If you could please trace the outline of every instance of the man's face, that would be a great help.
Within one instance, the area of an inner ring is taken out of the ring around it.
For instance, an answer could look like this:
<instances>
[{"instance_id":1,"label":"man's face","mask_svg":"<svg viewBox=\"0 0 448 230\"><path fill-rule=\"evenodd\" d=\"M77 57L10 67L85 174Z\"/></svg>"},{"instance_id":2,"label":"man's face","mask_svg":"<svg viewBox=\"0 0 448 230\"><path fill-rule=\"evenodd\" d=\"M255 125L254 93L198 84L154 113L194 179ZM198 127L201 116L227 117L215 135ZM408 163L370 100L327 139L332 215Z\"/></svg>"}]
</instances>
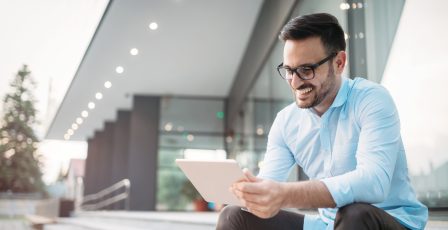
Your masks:
<instances>
[{"instance_id":1,"label":"man's face","mask_svg":"<svg viewBox=\"0 0 448 230\"><path fill-rule=\"evenodd\" d=\"M323 102L331 104L334 97L330 98L332 94L336 91L339 86L333 66L333 58L319 66L314 70L315 74L314 78L310 80L301 80L295 73L292 79L288 81L294 96L296 103L299 108L312 108L318 106ZM328 56L323 46L319 37L312 37L301 40L286 40L284 48L284 58L283 65L292 68L314 64L320 61Z\"/></svg>"}]
</instances>

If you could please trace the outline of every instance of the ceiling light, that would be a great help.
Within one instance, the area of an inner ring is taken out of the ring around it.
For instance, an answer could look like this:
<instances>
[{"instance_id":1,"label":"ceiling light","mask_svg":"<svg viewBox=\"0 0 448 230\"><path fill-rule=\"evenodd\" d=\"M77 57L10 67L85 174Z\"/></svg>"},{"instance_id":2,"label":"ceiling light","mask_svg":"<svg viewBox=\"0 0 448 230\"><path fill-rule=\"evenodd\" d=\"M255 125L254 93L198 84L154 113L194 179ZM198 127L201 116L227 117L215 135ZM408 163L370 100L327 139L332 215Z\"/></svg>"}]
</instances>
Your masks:
<instances>
[{"instance_id":1,"label":"ceiling light","mask_svg":"<svg viewBox=\"0 0 448 230\"><path fill-rule=\"evenodd\" d=\"M107 81L104 83L104 87L107 88L111 88L112 84L110 81Z\"/></svg>"},{"instance_id":2,"label":"ceiling light","mask_svg":"<svg viewBox=\"0 0 448 230\"><path fill-rule=\"evenodd\" d=\"M65 133L64 138L65 140L69 140L70 139L70 135L66 134Z\"/></svg>"},{"instance_id":3,"label":"ceiling light","mask_svg":"<svg viewBox=\"0 0 448 230\"><path fill-rule=\"evenodd\" d=\"M68 135L73 135L74 133L75 132L71 129L68 129L67 132Z\"/></svg>"},{"instance_id":4,"label":"ceiling light","mask_svg":"<svg viewBox=\"0 0 448 230\"><path fill-rule=\"evenodd\" d=\"M83 112L82 110L81 116L85 118L88 117L88 112L84 110Z\"/></svg>"},{"instance_id":5,"label":"ceiling light","mask_svg":"<svg viewBox=\"0 0 448 230\"><path fill-rule=\"evenodd\" d=\"M350 4L348 3L341 3L340 6L341 11L342 10L346 10L350 9Z\"/></svg>"},{"instance_id":6,"label":"ceiling light","mask_svg":"<svg viewBox=\"0 0 448 230\"><path fill-rule=\"evenodd\" d=\"M102 93L98 92L95 94L95 98L98 100L101 100L103 97Z\"/></svg>"},{"instance_id":7,"label":"ceiling light","mask_svg":"<svg viewBox=\"0 0 448 230\"><path fill-rule=\"evenodd\" d=\"M71 127L72 127L73 130L76 130L80 127L75 123L73 123Z\"/></svg>"},{"instance_id":8,"label":"ceiling light","mask_svg":"<svg viewBox=\"0 0 448 230\"><path fill-rule=\"evenodd\" d=\"M149 28L152 30L156 30L158 28L158 24L156 22L152 22L149 24Z\"/></svg>"},{"instance_id":9,"label":"ceiling light","mask_svg":"<svg viewBox=\"0 0 448 230\"><path fill-rule=\"evenodd\" d=\"M190 134L188 135L187 136L187 140L191 142L194 140L194 135Z\"/></svg>"},{"instance_id":10,"label":"ceiling light","mask_svg":"<svg viewBox=\"0 0 448 230\"><path fill-rule=\"evenodd\" d=\"M121 66L117 66L115 70L118 74L122 74L124 72L124 68Z\"/></svg>"},{"instance_id":11,"label":"ceiling light","mask_svg":"<svg viewBox=\"0 0 448 230\"><path fill-rule=\"evenodd\" d=\"M134 56L137 55L138 55L139 51L137 48L133 48L130 50L130 54Z\"/></svg>"},{"instance_id":12,"label":"ceiling light","mask_svg":"<svg viewBox=\"0 0 448 230\"><path fill-rule=\"evenodd\" d=\"M170 122L168 122L164 127L165 130L167 131L171 131L173 127L173 124Z\"/></svg>"},{"instance_id":13,"label":"ceiling light","mask_svg":"<svg viewBox=\"0 0 448 230\"><path fill-rule=\"evenodd\" d=\"M79 125L83 123L83 119L79 117L76 119L76 123Z\"/></svg>"},{"instance_id":14,"label":"ceiling light","mask_svg":"<svg viewBox=\"0 0 448 230\"><path fill-rule=\"evenodd\" d=\"M256 129L256 131L257 135L261 136L262 134L263 136L264 132L263 128L260 127Z\"/></svg>"},{"instance_id":15,"label":"ceiling light","mask_svg":"<svg viewBox=\"0 0 448 230\"><path fill-rule=\"evenodd\" d=\"M95 103L91 102L88 103L88 108L90 109L94 109L95 107Z\"/></svg>"}]
</instances>

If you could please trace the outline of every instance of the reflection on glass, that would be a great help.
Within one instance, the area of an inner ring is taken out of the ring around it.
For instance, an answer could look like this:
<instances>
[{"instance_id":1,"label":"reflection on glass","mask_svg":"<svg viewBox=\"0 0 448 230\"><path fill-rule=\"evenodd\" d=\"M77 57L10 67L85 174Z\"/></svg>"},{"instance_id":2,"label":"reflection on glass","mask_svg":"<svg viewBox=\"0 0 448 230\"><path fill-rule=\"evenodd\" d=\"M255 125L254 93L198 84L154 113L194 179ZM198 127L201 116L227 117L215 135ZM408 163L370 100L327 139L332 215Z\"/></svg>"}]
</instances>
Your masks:
<instances>
[{"instance_id":1,"label":"reflection on glass","mask_svg":"<svg viewBox=\"0 0 448 230\"><path fill-rule=\"evenodd\" d=\"M201 99L179 98L162 98L161 103L159 146L158 186L157 191L157 210L195 210L194 201L201 197L185 176L175 164L175 159L179 158L196 159L226 159L227 155L225 151L224 124L223 114L224 108L224 101L220 99Z\"/></svg>"}]
</instances>

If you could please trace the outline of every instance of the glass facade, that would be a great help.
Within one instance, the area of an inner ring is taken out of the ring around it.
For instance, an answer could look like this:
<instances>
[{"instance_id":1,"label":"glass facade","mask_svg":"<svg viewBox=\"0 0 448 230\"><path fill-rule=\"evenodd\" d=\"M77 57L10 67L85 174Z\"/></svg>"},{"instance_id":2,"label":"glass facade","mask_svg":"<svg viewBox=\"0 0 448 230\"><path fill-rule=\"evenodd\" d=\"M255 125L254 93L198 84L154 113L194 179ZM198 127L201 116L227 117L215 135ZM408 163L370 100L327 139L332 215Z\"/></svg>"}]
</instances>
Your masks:
<instances>
[{"instance_id":1,"label":"glass facade","mask_svg":"<svg viewBox=\"0 0 448 230\"><path fill-rule=\"evenodd\" d=\"M405 1L388 1L384 0L374 1L345 1L305 0L298 3L290 18L306 14L321 12L326 12L336 16L347 35L347 51L349 55L348 65L342 76L349 77L363 77L381 84L384 71L387 65L389 55L400 20ZM283 43L278 41L260 72L250 91L247 95L242 109L235 126L235 138L229 146L230 156L235 158L245 166L257 173L265 151L269 129L278 111L288 104L293 102L293 98L286 83L276 73L275 67L283 60L282 55ZM448 207L448 185L443 178L448 174L446 161L431 164L429 172L417 171L410 166L410 178L420 200L429 207ZM291 175L291 180L308 178L300 170L297 176L295 170ZM405 146L408 150L413 145L405 140ZM426 160L431 161L431 155L426 155ZM414 112L419 109L414 107ZM408 136L404 132L402 136ZM432 165L441 165L436 167Z\"/></svg>"},{"instance_id":2,"label":"glass facade","mask_svg":"<svg viewBox=\"0 0 448 230\"><path fill-rule=\"evenodd\" d=\"M174 163L174 158L185 158L185 152L199 149L210 150L205 157L218 158L226 157L236 159L242 167L246 167L256 174L262 162L266 148L268 132L277 113L283 108L293 102L293 96L290 91L288 84L277 75L276 66L283 61L283 42L277 41L263 65L259 67L259 73L246 95L244 102L236 119L230 133L225 133L224 112L225 99L196 99L166 98L162 99L159 162L158 209L165 210L189 209L189 201L178 196L186 179ZM381 84L405 2L404 0L392 1L383 0L367 1L339 1L317 0L304 0L298 2L290 17L320 12L325 12L335 15L346 33L348 61L343 77L363 77ZM446 161L433 164L424 173L415 169L410 164L410 178L421 201L430 207L448 207L448 184L444 179L448 174ZM298 168L293 168L289 180L306 180L307 176ZM404 140L406 149L411 144ZM426 158L431 158L429 154ZM225 149L226 153L221 152Z\"/></svg>"},{"instance_id":3,"label":"glass facade","mask_svg":"<svg viewBox=\"0 0 448 230\"><path fill-rule=\"evenodd\" d=\"M196 192L185 176L175 164L175 159L180 158L191 158L226 159L224 148L224 99L182 98L174 98L166 97L161 99L160 111L161 115L160 125L158 171L157 202L157 210L193 210L192 201L194 200Z\"/></svg>"}]
</instances>

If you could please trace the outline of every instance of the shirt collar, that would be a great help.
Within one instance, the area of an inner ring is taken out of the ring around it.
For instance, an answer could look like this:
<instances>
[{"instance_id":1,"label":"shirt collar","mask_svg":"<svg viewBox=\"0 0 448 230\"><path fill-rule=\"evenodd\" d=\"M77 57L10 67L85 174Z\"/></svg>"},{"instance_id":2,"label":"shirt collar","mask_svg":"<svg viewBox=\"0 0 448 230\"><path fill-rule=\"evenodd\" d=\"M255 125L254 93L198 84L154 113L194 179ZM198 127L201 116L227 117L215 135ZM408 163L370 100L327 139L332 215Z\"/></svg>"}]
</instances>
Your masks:
<instances>
[{"instance_id":1,"label":"shirt collar","mask_svg":"<svg viewBox=\"0 0 448 230\"><path fill-rule=\"evenodd\" d=\"M341 85L336 97L333 102L330 108L334 107L338 107L343 105L347 100L349 91L349 86L348 88L349 80L345 77L341 77L342 81L341 80Z\"/></svg>"}]
</instances>

